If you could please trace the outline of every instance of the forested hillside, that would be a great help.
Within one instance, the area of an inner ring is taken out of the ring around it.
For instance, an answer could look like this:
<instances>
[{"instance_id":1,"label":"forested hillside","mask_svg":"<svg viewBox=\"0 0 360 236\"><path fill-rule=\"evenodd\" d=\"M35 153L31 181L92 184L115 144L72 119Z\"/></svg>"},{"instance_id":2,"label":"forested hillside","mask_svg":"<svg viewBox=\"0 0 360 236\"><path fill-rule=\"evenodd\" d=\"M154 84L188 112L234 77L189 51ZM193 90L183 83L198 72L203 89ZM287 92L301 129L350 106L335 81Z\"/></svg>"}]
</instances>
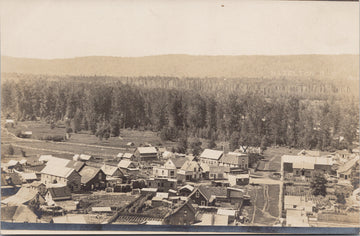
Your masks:
<instances>
[{"instance_id":1,"label":"forested hillside","mask_svg":"<svg viewBox=\"0 0 360 236\"><path fill-rule=\"evenodd\" d=\"M340 87L335 83L318 80L293 80L289 78L278 80L246 79L190 78L152 77L135 78L125 77L86 77L3 74L1 90L2 115L20 120L46 119L50 125L60 120L66 121L73 132L81 130L89 130L100 138L119 135L121 128L147 129L159 132L162 139L182 142L186 146L187 137L199 137L211 140L229 141L231 149L240 146L254 145L258 146L279 145L326 150L347 147L355 140L359 117L358 95L358 82L352 80L342 83ZM339 142L339 136L344 136L344 142Z\"/></svg>"},{"instance_id":2,"label":"forested hillside","mask_svg":"<svg viewBox=\"0 0 360 236\"><path fill-rule=\"evenodd\" d=\"M203 78L213 77L218 78L253 78L270 79L286 77L328 80L357 80L359 76L359 55L301 55L267 56L203 56L181 55L160 55L158 56L136 57L132 58L120 57L102 57L98 56L48 60L7 57L1 57L1 71L5 73L13 73L59 75L75 75L88 76L101 75L121 77L158 76L165 76L182 78L186 77Z\"/></svg>"}]
</instances>

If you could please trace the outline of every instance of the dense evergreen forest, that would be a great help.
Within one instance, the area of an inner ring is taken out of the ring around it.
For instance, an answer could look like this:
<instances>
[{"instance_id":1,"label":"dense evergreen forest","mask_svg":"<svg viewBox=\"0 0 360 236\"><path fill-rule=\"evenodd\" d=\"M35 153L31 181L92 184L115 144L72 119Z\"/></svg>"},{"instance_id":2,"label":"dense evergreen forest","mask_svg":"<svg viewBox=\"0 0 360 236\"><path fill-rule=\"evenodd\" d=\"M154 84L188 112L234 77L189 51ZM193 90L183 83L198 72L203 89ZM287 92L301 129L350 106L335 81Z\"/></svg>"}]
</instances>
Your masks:
<instances>
[{"instance_id":1,"label":"dense evergreen forest","mask_svg":"<svg viewBox=\"0 0 360 236\"><path fill-rule=\"evenodd\" d=\"M339 148L349 148L355 139L359 121L358 92L357 81L345 81L341 85L313 80L293 80L289 78L274 80L248 79L185 78L155 77L123 78L105 77L77 77L43 76L12 74L3 76L1 88L1 107L3 116L10 117L20 120L34 120L39 117L51 124L65 120L69 125L68 132L77 132L81 130L88 130L99 137L119 136L121 128L127 128L157 131L163 140L182 141L190 137L204 138L213 141L229 141L231 150L240 146L257 146L284 145L292 147L328 150Z\"/></svg>"}]
</instances>

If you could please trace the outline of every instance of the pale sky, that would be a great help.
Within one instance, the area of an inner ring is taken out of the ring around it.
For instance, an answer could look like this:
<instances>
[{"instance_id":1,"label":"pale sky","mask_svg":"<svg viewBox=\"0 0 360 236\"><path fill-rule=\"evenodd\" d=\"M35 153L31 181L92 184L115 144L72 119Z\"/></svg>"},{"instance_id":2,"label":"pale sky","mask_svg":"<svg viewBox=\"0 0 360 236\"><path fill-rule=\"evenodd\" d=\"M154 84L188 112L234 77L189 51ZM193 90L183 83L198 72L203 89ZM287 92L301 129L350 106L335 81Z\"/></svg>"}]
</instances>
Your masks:
<instances>
[{"instance_id":1,"label":"pale sky","mask_svg":"<svg viewBox=\"0 0 360 236\"><path fill-rule=\"evenodd\" d=\"M166 54L219 55L253 55L258 54L269 55L292 54L359 54L359 2L288 1L202 0L63 0L0 0L1 34L1 55L36 58L64 58L84 56L118 56L129 57Z\"/></svg>"}]
</instances>

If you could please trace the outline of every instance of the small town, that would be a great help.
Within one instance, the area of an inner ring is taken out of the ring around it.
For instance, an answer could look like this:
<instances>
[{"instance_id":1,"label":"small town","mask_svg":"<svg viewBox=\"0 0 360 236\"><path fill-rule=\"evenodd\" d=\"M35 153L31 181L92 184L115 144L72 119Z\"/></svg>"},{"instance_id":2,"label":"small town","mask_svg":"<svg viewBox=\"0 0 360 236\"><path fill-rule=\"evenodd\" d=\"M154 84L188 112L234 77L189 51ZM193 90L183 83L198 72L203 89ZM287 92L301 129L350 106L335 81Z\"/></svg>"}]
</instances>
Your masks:
<instances>
[{"instance_id":1,"label":"small town","mask_svg":"<svg viewBox=\"0 0 360 236\"><path fill-rule=\"evenodd\" d=\"M269 234L359 235L360 229L360 111L359 1L272 0L249 1L227 0L216 1L122 0L80 1L33 0L0 0L1 51L0 55L1 195L0 235L39 234Z\"/></svg>"},{"instance_id":2,"label":"small town","mask_svg":"<svg viewBox=\"0 0 360 236\"><path fill-rule=\"evenodd\" d=\"M353 227L358 224L360 207L359 168L360 152L359 148L325 153L319 151L290 149L282 147L269 147L265 150L259 147L241 147L228 153L222 149L204 149L196 155L172 152L163 147L147 143L140 146L133 142L127 142L123 152L104 157L82 153L71 154L43 154L40 149L28 156L21 150L22 155L11 153L1 155L1 221L8 222L86 224L128 224L173 225L244 226L317 227ZM14 127L15 121L8 119L3 121L2 132L15 139L15 135L11 135L5 127ZM32 131L28 130L22 137L16 139L31 141ZM268 152L274 153L270 159Z\"/></svg>"}]
</instances>

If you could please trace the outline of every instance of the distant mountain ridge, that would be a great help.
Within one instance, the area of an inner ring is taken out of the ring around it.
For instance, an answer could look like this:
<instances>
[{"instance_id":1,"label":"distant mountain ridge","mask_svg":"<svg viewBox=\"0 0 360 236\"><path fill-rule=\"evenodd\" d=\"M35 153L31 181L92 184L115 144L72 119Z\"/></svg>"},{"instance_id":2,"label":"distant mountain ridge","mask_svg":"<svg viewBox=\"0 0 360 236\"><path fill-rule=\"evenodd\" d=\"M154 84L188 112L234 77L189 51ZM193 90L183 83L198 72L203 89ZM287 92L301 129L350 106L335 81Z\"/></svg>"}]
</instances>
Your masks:
<instances>
[{"instance_id":1,"label":"distant mountain ridge","mask_svg":"<svg viewBox=\"0 0 360 236\"><path fill-rule=\"evenodd\" d=\"M269 56L204 56L182 55L161 55L157 56L135 57L119 57L97 56L83 57L64 59L36 59L20 58L4 56L1 57L1 73L12 73L33 74L90 76L96 75L138 77L145 76L195 77L200 78L214 77L221 78L239 78L243 77L252 78L305 77L303 78L334 79L338 80L347 79L357 80L359 76L359 55L291 55Z\"/></svg>"}]
</instances>

